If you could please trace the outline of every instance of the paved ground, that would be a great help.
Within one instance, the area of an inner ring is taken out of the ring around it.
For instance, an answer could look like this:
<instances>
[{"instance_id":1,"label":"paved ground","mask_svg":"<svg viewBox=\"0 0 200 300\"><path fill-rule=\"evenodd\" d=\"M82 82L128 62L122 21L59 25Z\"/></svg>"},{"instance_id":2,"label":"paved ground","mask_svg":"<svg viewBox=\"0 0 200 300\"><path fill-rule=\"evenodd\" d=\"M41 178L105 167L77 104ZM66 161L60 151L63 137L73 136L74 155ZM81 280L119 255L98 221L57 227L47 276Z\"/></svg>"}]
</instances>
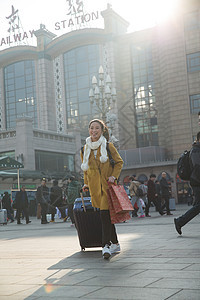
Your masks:
<instances>
[{"instance_id":1,"label":"paved ground","mask_svg":"<svg viewBox=\"0 0 200 300\"><path fill-rule=\"evenodd\" d=\"M69 222L65 223L59 221L42 226L37 218L31 218L32 223L27 225L16 225L16 223L0 226L0 300L15 299L88 299L92 300L103 299L117 300L115 299L154 300L168 299L173 300L200 300L200 216L198 216L183 229L183 237L179 236L175 231L172 218L179 215L188 209L187 205L179 205L174 212L174 216L165 216L161 217L151 208L151 218L139 219L134 218L126 223L116 225L122 250L120 254L115 255L108 261L102 260L100 247L81 252L75 228L71 228Z\"/></svg>"}]
</instances>

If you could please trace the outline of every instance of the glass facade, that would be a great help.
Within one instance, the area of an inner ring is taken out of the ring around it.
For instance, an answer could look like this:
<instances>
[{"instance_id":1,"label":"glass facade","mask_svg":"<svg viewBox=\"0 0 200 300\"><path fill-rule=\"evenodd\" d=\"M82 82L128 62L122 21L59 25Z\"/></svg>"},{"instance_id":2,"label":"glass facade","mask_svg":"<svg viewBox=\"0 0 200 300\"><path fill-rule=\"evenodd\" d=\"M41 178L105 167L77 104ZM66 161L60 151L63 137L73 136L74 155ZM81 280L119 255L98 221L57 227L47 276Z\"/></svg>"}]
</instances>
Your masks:
<instances>
[{"instance_id":1,"label":"glass facade","mask_svg":"<svg viewBox=\"0 0 200 300\"><path fill-rule=\"evenodd\" d=\"M73 155L62 153L49 152L36 150L35 153L35 158L36 170L38 170L48 172L63 172L68 170L70 171L74 171L74 167L75 163L74 159L74 155Z\"/></svg>"},{"instance_id":2,"label":"glass facade","mask_svg":"<svg viewBox=\"0 0 200 300\"><path fill-rule=\"evenodd\" d=\"M89 89L91 88L93 75L97 76L100 64L101 64L100 59L101 45L86 45L69 51L64 54L64 63L65 81L66 103L67 110L66 113L67 124L68 128L71 128L79 126L83 129L88 128L88 124L91 118L92 113L92 109L90 104L89 95Z\"/></svg>"},{"instance_id":3,"label":"glass facade","mask_svg":"<svg viewBox=\"0 0 200 300\"><path fill-rule=\"evenodd\" d=\"M200 52L195 52L197 53L188 54L187 57L187 68L188 72L191 72L200 71Z\"/></svg>"},{"instance_id":4,"label":"glass facade","mask_svg":"<svg viewBox=\"0 0 200 300\"><path fill-rule=\"evenodd\" d=\"M158 136L157 113L156 104L154 90L154 76L153 72L152 51L151 46L147 45L133 45L131 50L132 62L133 85L134 89L134 103L135 107L136 121L135 128L137 136L137 147L158 146Z\"/></svg>"},{"instance_id":5,"label":"glass facade","mask_svg":"<svg viewBox=\"0 0 200 300\"><path fill-rule=\"evenodd\" d=\"M194 114L198 114L198 113L200 110L200 94L195 94L197 95L191 95L190 98L190 105L191 113Z\"/></svg>"},{"instance_id":6,"label":"glass facade","mask_svg":"<svg viewBox=\"0 0 200 300\"><path fill-rule=\"evenodd\" d=\"M35 66L34 61L30 60L25 61L21 61L10 65L4 68L4 79L5 93L6 115L6 128L14 128L16 125L16 119L21 116L29 116L33 118L33 126L37 128L37 103L35 85L36 87L35 80Z\"/></svg>"}]
</instances>

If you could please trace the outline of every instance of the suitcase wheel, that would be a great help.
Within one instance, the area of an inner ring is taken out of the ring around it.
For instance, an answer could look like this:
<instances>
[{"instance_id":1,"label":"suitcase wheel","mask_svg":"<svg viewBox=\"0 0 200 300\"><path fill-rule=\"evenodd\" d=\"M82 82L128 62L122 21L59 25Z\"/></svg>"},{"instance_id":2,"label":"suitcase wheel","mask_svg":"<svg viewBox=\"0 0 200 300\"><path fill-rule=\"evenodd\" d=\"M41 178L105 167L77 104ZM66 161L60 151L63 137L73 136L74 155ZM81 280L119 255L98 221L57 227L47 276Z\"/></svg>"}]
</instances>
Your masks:
<instances>
[{"instance_id":1,"label":"suitcase wheel","mask_svg":"<svg viewBox=\"0 0 200 300\"><path fill-rule=\"evenodd\" d=\"M81 247L81 251L85 251L85 248L83 247Z\"/></svg>"}]
</instances>

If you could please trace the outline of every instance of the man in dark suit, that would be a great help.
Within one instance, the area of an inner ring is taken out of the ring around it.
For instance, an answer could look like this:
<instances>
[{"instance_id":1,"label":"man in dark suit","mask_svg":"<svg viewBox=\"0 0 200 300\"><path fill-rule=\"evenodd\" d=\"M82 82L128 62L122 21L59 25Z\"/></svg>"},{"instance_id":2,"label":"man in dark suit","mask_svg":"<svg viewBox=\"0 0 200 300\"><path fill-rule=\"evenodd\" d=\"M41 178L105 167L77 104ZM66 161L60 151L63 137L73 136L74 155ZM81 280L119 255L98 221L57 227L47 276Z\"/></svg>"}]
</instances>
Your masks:
<instances>
[{"instance_id":1,"label":"man in dark suit","mask_svg":"<svg viewBox=\"0 0 200 300\"><path fill-rule=\"evenodd\" d=\"M20 190L16 194L15 200L16 202L17 214L16 212L17 220L17 224L22 224L20 220L21 213L23 212L25 216L26 220L26 224L28 224L32 222L29 220L28 207L28 199L27 194L25 190L25 186L22 186Z\"/></svg>"},{"instance_id":2,"label":"man in dark suit","mask_svg":"<svg viewBox=\"0 0 200 300\"><path fill-rule=\"evenodd\" d=\"M169 203L170 195L168 181L167 183L166 176L166 172L162 172L162 177L160 181L161 195L165 202L166 209L167 211L167 215L174 215L170 212Z\"/></svg>"},{"instance_id":3,"label":"man in dark suit","mask_svg":"<svg viewBox=\"0 0 200 300\"><path fill-rule=\"evenodd\" d=\"M61 187L58 186L58 181L56 180L53 181L53 186L50 190L50 195L51 211L51 221L49 222L54 222L55 220L56 207L60 209L60 206L61 208L63 202L62 195L62 191Z\"/></svg>"},{"instance_id":4,"label":"man in dark suit","mask_svg":"<svg viewBox=\"0 0 200 300\"><path fill-rule=\"evenodd\" d=\"M48 211L49 199L49 189L46 185L46 178L43 178L41 184L37 189L36 196L37 203L39 203L41 207L41 224L45 224L50 223L47 220L46 215Z\"/></svg>"},{"instance_id":5,"label":"man in dark suit","mask_svg":"<svg viewBox=\"0 0 200 300\"><path fill-rule=\"evenodd\" d=\"M149 208L151 204L151 202L153 202L155 206L157 211L162 215L164 214L159 204L161 204L156 201L156 195L157 197L156 191L156 187L155 182L156 176L155 174L151 174L149 179L147 183L148 190L147 191L147 196L148 202L145 209L145 213L146 217L151 217L151 215L149 213Z\"/></svg>"}]
</instances>

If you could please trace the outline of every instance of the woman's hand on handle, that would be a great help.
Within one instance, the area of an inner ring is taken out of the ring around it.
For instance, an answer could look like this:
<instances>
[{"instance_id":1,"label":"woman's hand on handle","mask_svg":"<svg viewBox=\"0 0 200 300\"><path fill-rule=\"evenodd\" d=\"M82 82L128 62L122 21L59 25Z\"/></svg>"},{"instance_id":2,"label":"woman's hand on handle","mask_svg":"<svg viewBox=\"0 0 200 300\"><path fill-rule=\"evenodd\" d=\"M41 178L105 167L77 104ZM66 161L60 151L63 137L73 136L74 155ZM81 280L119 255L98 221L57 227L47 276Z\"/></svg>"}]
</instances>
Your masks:
<instances>
[{"instance_id":1,"label":"woman's hand on handle","mask_svg":"<svg viewBox=\"0 0 200 300\"><path fill-rule=\"evenodd\" d=\"M114 176L110 176L108 179L108 182L114 183L116 179Z\"/></svg>"},{"instance_id":2,"label":"woman's hand on handle","mask_svg":"<svg viewBox=\"0 0 200 300\"><path fill-rule=\"evenodd\" d=\"M84 184L82 188L83 193L84 192L87 192L89 190L89 186L85 184Z\"/></svg>"}]
</instances>

